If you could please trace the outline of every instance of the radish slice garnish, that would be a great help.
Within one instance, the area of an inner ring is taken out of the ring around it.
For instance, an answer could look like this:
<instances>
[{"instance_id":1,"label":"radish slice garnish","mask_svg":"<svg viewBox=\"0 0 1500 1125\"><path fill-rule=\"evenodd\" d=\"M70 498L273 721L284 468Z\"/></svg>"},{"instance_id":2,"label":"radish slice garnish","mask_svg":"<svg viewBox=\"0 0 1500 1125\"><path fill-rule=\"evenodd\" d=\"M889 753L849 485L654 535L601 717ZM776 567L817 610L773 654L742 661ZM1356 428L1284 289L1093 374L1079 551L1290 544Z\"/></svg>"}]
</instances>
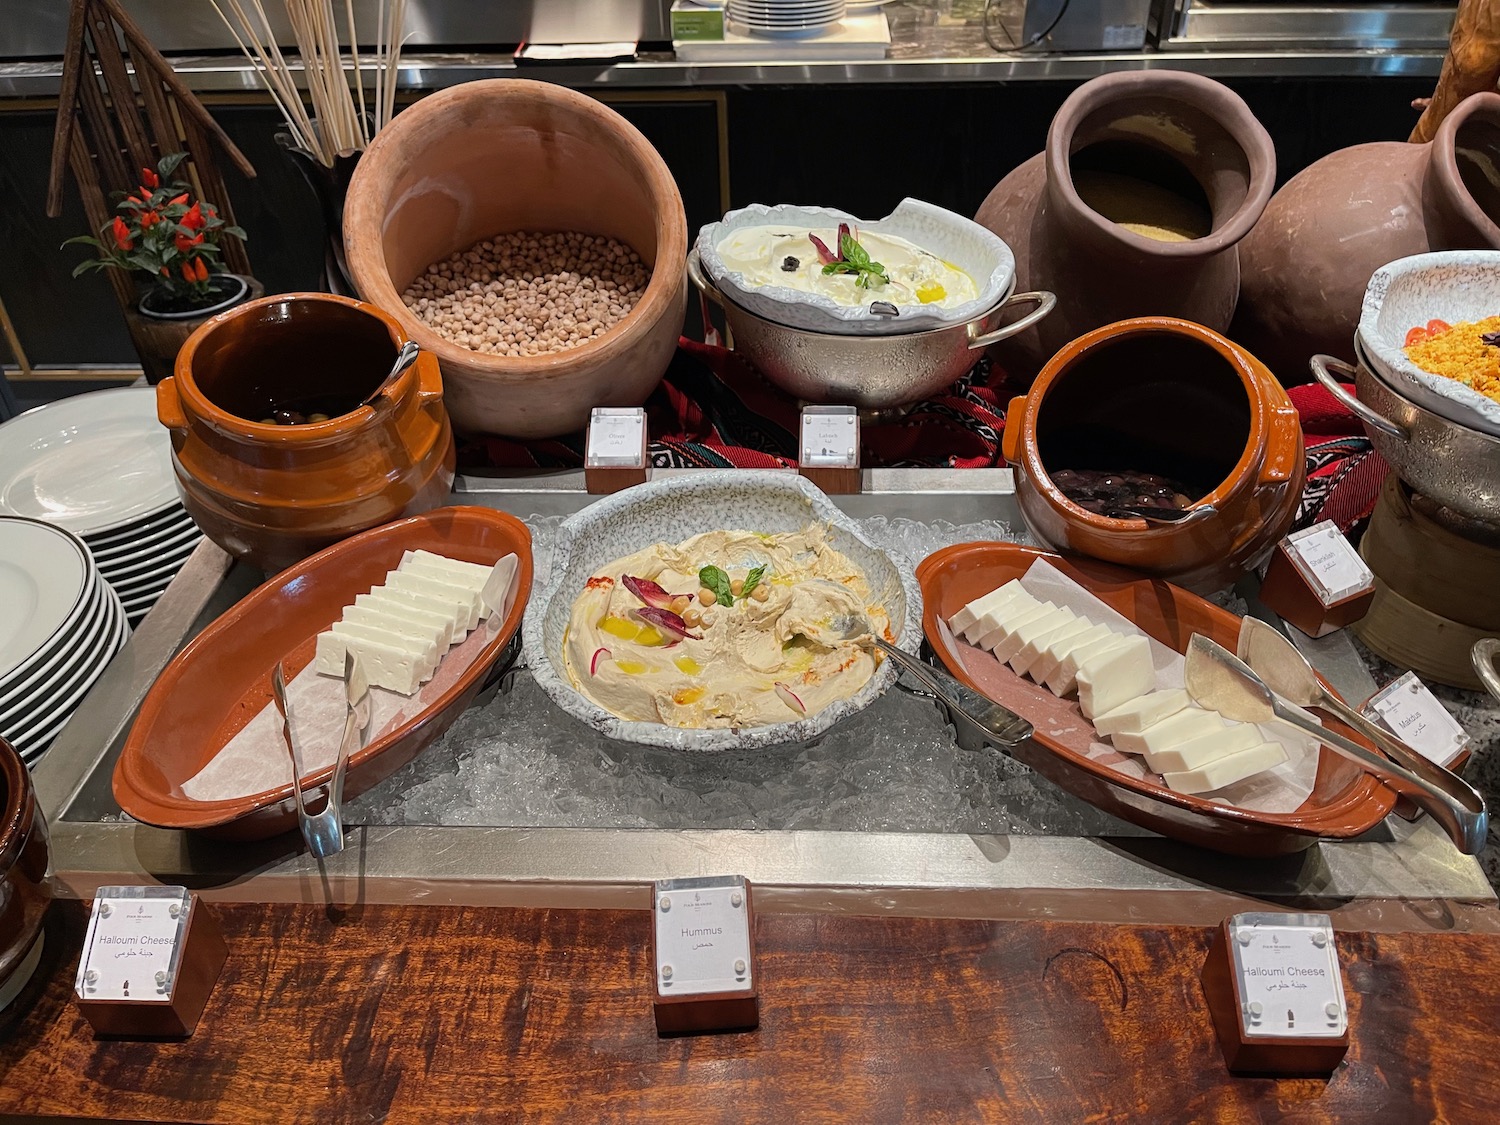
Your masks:
<instances>
[{"instance_id":1,"label":"radish slice garnish","mask_svg":"<svg viewBox=\"0 0 1500 1125\"><path fill-rule=\"evenodd\" d=\"M692 633L683 618L667 609L648 607L638 611L640 617L652 625L665 630L681 639L702 640L701 635Z\"/></svg>"},{"instance_id":2,"label":"radish slice garnish","mask_svg":"<svg viewBox=\"0 0 1500 1125\"><path fill-rule=\"evenodd\" d=\"M799 696L787 685L781 682L775 682L774 687L775 692L787 705L800 714L807 714L806 708Z\"/></svg>"},{"instance_id":3,"label":"radish slice garnish","mask_svg":"<svg viewBox=\"0 0 1500 1125\"><path fill-rule=\"evenodd\" d=\"M595 651L591 659L590 668L590 676L597 675L597 670L600 660L611 659L611 651L607 648L601 647Z\"/></svg>"}]
</instances>

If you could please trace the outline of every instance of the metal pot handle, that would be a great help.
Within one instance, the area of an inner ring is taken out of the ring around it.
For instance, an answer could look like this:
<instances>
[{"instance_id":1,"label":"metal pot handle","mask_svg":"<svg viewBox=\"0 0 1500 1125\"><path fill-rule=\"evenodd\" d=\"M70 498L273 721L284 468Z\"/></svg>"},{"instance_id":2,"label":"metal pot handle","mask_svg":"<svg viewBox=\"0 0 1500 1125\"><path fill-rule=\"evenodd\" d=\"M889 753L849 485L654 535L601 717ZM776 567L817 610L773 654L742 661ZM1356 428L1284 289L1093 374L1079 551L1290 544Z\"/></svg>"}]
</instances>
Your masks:
<instances>
[{"instance_id":1,"label":"metal pot handle","mask_svg":"<svg viewBox=\"0 0 1500 1125\"><path fill-rule=\"evenodd\" d=\"M1497 670L1497 658L1500 658L1500 638L1485 638L1475 643L1471 651L1471 660L1476 671L1487 689L1495 699L1500 700L1500 670Z\"/></svg>"},{"instance_id":2,"label":"metal pot handle","mask_svg":"<svg viewBox=\"0 0 1500 1125\"><path fill-rule=\"evenodd\" d=\"M718 288L707 276L703 271L698 251L696 247L689 251L686 259L688 276L698 290L711 301L722 308L724 304L723 297Z\"/></svg>"},{"instance_id":3,"label":"metal pot handle","mask_svg":"<svg viewBox=\"0 0 1500 1125\"><path fill-rule=\"evenodd\" d=\"M1392 422L1348 393L1328 369L1332 368L1352 380L1358 372L1354 366L1328 355L1318 354L1309 359L1310 368L1316 380L1343 405L1369 426L1404 443L1410 439L1406 429Z\"/></svg>"},{"instance_id":4,"label":"metal pot handle","mask_svg":"<svg viewBox=\"0 0 1500 1125\"><path fill-rule=\"evenodd\" d=\"M1014 294L1001 304L1002 309L1021 303L1031 303L1037 306L1033 311L1014 322L982 335L974 336L973 322L967 327L970 334L968 346L971 350L985 347L1011 337L1031 327L1046 317L1054 308L1057 300L1055 294L1043 290Z\"/></svg>"}]
</instances>

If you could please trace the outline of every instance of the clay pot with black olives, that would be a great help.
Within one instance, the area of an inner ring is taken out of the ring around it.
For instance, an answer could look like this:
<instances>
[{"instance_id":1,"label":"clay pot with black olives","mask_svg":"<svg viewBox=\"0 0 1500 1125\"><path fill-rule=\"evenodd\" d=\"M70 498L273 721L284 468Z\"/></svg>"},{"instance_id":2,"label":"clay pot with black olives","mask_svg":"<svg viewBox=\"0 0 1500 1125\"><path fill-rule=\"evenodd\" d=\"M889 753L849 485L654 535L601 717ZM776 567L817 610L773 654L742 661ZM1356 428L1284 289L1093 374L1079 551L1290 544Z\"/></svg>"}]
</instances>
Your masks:
<instances>
[{"instance_id":1,"label":"clay pot with black olives","mask_svg":"<svg viewBox=\"0 0 1500 1125\"><path fill-rule=\"evenodd\" d=\"M1205 593L1227 587L1266 557L1291 526L1305 481L1304 446L1299 416L1281 385L1253 355L1211 329L1177 318L1147 316L1104 326L1065 345L1043 368L1027 394L1010 402L1003 438L1004 455L1016 474L1016 498L1029 529L1045 546L1119 565Z\"/></svg>"}]
</instances>

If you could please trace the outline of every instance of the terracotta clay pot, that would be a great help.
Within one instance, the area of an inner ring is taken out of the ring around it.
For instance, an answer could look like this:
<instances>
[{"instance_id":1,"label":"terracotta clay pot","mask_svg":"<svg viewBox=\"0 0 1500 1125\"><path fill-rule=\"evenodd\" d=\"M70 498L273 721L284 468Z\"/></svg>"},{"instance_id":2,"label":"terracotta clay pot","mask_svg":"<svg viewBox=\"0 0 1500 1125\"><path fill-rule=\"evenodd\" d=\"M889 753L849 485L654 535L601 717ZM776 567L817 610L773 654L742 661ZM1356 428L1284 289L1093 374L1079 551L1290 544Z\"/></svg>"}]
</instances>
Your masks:
<instances>
[{"instance_id":1,"label":"terracotta clay pot","mask_svg":"<svg viewBox=\"0 0 1500 1125\"><path fill-rule=\"evenodd\" d=\"M371 305L334 295L305 293L265 298L222 314L198 329L179 353L175 375L157 386L158 416L171 432L177 481L186 508L208 537L232 554L272 573L359 531L447 503L455 471L455 448L436 358L425 352L369 405L361 405L383 382L407 337L396 320ZM268 420L276 407L330 415L326 420L286 426Z\"/></svg>"},{"instance_id":2,"label":"terracotta clay pot","mask_svg":"<svg viewBox=\"0 0 1500 1125\"><path fill-rule=\"evenodd\" d=\"M0 1010L8 1005L35 967L34 947L41 933L52 894L47 877L49 861L48 827L41 811L37 806L29 773L20 756L9 743L0 738L0 1000Z\"/></svg>"},{"instance_id":3,"label":"terracotta clay pot","mask_svg":"<svg viewBox=\"0 0 1500 1125\"><path fill-rule=\"evenodd\" d=\"M1229 334L1261 358L1287 384L1309 381L1308 358L1321 352L1354 361L1352 342L1367 284L1375 270L1399 258L1444 249L1500 249L1500 186L1488 179L1500 163L1500 94L1484 93L1466 99L1444 120L1431 144L1375 142L1335 151L1296 175L1275 194L1262 219L1241 247L1242 281L1240 306Z\"/></svg>"},{"instance_id":4,"label":"terracotta clay pot","mask_svg":"<svg viewBox=\"0 0 1500 1125\"><path fill-rule=\"evenodd\" d=\"M1140 315L1173 315L1223 331L1231 323L1241 279L1236 247L1260 217L1275 184L1275 152L1270 137L1238 95L1213 80L1188 73L1153 71L1106 75L1083 84L1066 99L1049 127L1046 149L1007 175L983 202L975 219L1005 240L1016 254L1018 290L1044 289L1057 294L1058 306L1046 322L994 348L995 357L1016 373L1029 377L1064 343L1104 324ZM1078 172L1114 174L1153 185L1206 212L1210 232L1186 241L1162 241L1130 230L1086 205L1073 179Z\"/></svg>"},{"instance_id":5,"label":"terracotta clay pot","mask_svg":"<svg viewBox=\"0 0 1500 1125\"><path fill-rule=\"evenodd\" d=\"M1044 368L1026 396L1011 402L1003 437L1004 453L1015 473L1018 504L1032 533L1046 546L1116 564L1202 592L1226 588L1261 561L1290 528L1305 480L1304 448L1299 418L1283 388L1256 358L1211 329L1175 318L1153 317L1125 321L1100 328L1063 347ZM1097 515L1067 500L1049 474L1064 469L1138 470L1180 480L1195 499L1189 519L1165 524Z\"/></svg>"},{"instance_id":6,"label":"terracotta clay pot","mask_svg":"<svg viewBox=\"0 0 1500 1125\"><path fill-rule=\"evenodd\" d=\"M344 235L351 275L360 295L395 316L406 333L440 359L452 422L461 430L526 438L557 436L582 429L595 405L639 406L658 385L677 346L685 316L687 224L679 191L661 156L621 115L584 95L550 83L499 79L471 82L428 96L400 114L368 147L353 177L345 205ZM399 296L426 267L495 234L522 231L574 231L612 237L631 245L652 273L637 307L608 334L563 352L533 357L505 357L474 352L444 339L409 312Z\"/></svg>"}]
</instances>

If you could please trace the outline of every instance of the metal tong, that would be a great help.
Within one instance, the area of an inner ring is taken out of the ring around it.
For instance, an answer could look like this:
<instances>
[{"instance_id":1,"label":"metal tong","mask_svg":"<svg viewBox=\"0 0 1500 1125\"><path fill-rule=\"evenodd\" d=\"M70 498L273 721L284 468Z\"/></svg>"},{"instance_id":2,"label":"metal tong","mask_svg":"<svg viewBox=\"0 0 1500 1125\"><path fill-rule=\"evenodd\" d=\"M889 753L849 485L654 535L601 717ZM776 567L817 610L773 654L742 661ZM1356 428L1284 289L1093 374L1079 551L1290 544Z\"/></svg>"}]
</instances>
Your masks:
<instances>
[{"instance_id":1,"label":"metal tong","mask_svg":"<svg viewBox=\"0 0 1500 1125\"><path fill-rule=\"evenodd\" d=\"M1276 719L1317 738L1319 742L1354 762L1432 815L1465 854L1477 854L1486 841L1488 816L1484 800L1468 783L1428 761L1420 775L1319 724L1313 717L1272 690L1251 667L1213 640L1195 633L1188 648L1185 670L1186 688L1194 701L1232 720L1261 723ZM1416 753L1403 745L1408 754Z\"/></svg>"},{"instance_id":2,"label":"metal tong","mask_svg":"<svg viewBox=\"0 0 1500 1125\"><path fill-rule=\"evenodd\" d=\"M350 754L362 746L369 719L368 682L354 653L346 650L344 674L346 709L345 725L333 773L326 787L327 800L321 812L309 813L302 785L304 767L300 744L295 733L282 664L278 662L272 673L273 696L282 721L282 729L292 763L292 784L301 832L312 854L319 859L325 859L344 850L345 840L341 811L344 778Z\"/></svg>"}]
</instances>

